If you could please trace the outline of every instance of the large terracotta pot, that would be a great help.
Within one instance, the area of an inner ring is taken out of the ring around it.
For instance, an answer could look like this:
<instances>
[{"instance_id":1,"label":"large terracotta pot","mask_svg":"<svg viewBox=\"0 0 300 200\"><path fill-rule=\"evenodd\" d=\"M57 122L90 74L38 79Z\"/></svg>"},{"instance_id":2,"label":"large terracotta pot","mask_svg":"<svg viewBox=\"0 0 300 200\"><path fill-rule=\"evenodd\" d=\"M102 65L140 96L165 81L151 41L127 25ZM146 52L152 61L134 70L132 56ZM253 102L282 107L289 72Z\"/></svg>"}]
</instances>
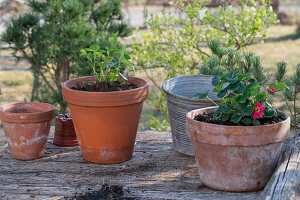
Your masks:
<instances>
[{"instance_id":1,"label":"large terracotta pot","mask_svg":"<svg viewBox=\"0 0 300 200\"><path fill-rule=\"evenodd\" d=\"M148 92L148 85L146 81L140 78L128 77L129 83L134 83L138 88L126 91L106 92L90 92L74 90L70 88L87 79L94 79L94 76L87 76L73 79L65 82L62 88L64 100L67 102L72 116L78 141L84 158L90 162L107 164L123 162L129 160L132 156L139 120L143 105L143 101L147 98Z\"/></svg>"},{"instance_id":2,"label":"large terracotta pot","mask_svg":"<svg viewBox=\"0 0 300 200\"><path fill-rule=\"evenodd\" d=\"M187 133L191 139L195 153L195 156L201 181L206 186L216 189L228 191L249 191L260 190L264 188L270 178L276 167L283 143L288 134L290 126L290 119L287 114L280 112L278 113L286 118L285 120L276 124L256 126L227 126L195 121L194 117L205 112L210 113L215 111L217 107L211 107L191 111L186 115L187 129Z\"/></svg>"},{"instance_id":3,"label":"large terracotta pot","mask_svg":"<svg viewBox=\"0 0 300 200\"><path fill-rule=\"evenodd\" d=\"M49 104L44 103L32 102L26 102L24 103L18 103L8 104L0 107L0 118L2 122L5 134L8 142L8 146L12 156L14 158L22 160L30 160L42 157L44 155L51 124L51 121L54 115L55 111L55 107Z\"/></svg>"}]
</instances>

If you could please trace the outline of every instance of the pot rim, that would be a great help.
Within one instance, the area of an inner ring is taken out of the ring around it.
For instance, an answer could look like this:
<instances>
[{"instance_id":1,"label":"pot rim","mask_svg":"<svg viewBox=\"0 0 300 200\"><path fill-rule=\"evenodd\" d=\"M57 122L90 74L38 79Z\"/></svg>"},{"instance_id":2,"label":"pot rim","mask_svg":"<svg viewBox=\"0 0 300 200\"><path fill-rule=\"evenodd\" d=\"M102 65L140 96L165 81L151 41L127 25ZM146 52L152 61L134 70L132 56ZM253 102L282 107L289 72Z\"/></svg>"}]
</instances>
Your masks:
<instances>
[{"instance_id":1,"label":"pot rim","mask_svg":"<svg viewBox=\"0 0 300 200\"><path fill-rule=\"evenodd\" d=\"M290 120L290 116L286 113L282 111L278 110L276 111L285 117L286 118L282 121L274 124L261 125L255 126L239 126L227 125L215 124L211 123L203 122L196 120L190 116L192 115L190 114L203 110L212 110L217 108L219 106L212 106L210 107L202 108L194 110L191 111L186 114L187 119L188 118L194 122L204 124L210 124L217 127L223 128L228 127L233 128L250 127L268 127L273 126L277 124L282 124L286 122L288 120Z\"/></svg>"},{"instance_id":2,"label":"pot rim","mask_svg":"<svg viewBox=\"0 0 300 200\"><path fill-rule=\"evenodd\" d=\"M76 90L69 88L78 82L85 80L89 78L95 79L95 76L84 76L82 77L74 78L63 83L62 86L62 91L64 99L68 104L70 104L88 107L104 107L121 106L133 104L138 103L143 101L147 98L149 85L148 85L147 81L141 78L133 77L128 76L128 82L136 84L139 87L134 89L128 90L119 91L105 92L92 92Z\"/></svg>"},{"instance_id":3,"label":"pot rim","mask_svg":"<svg viewBox=\"0 0 300 200\"><path fill-rule=\"evenodd\" d=\"M11 103L0 106L0 119L5 122L18 123L30 123L46 121L50 120L53 118L56 108L52 105L47 103L35 102L19 102L15 103ZM40 111L35 111L28 113L21 113L23 112L17 113L13 113L5 111L5 109L17 106L19 105L30 105L34 107L40 108Z\"/></svg>"},{"instance_id":4,"label":"pot rim","mask_svg":"<svg viewBox=\"0 0 300 200\"><path fill-rule=\"evenodd\" d=\"M201 114L205 111L213 111L218 107L214 106L195 110L188 112L186 116L187 129L187 135L193 140L197 141L201 143L205 143L215 145L238 146L262 146L275 143L282 142L284 141L288 134L290 129L290 117L285 113L281 111L277 111L282 115L283 115L287 118L280 122L273 124L262 125L256 126L232 126L222 125L203 122L198 121L193 119L197 114Z\"/></svg>"},{"instance_id":5,"label":"pot rim","mask_svg":"<svg viewBox=\"0 0 300 200\"><path fill-rule=\"evenodd\" d=\"M84 76L75 78L65 81L62 85L67 91L71 91L73 92L83 94L81 95L88 94L101 94L106 95L104 94L110 95L114 95L118 93L118 94L127 93L134 93L138 91L144 89L142 88L148 87L148 82L145 80L141 78L135 77L127 76L128 79L133 78L137 79L142 80L145 82L144 85L141 86L134 89L118 91L102 92L93 92L77 90L72 89L67 86L67 84L76 80L80 79L95 78L95 76Z\"/></svg>"},{"instance_id":6,"label":"pot rim","mask_svg":"<svg viewBox=\"0 0 300 200\"><path fill-rule=\"evenodd\" d=\"M180 78L193 76L204 77L214 77L210 75L180 75L182 76L178 76L165 80L167 81L164 81L161 87L162 89L166 94L178 99L190 102L201 103L213 103L210 100L206 99L197 99L185 97L178 95L176 95L172 93L167 89L166 90L166 85L169 81ZM222 101L219 99L211 99L217 103Z\"/></svg>"}]
</instances>

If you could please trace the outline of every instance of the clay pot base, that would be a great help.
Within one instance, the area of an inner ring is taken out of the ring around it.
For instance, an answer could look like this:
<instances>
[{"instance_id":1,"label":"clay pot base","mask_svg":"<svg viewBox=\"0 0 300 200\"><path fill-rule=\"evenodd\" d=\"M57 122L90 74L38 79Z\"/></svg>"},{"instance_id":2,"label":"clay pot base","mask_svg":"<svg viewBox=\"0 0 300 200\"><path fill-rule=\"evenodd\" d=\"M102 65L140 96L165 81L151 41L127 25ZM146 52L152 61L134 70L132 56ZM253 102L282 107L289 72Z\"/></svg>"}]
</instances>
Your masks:
<instances>
[{"instance_id":1,"label":"clay pot base","mask_svg":"<svg viewBox=\"0 0 300 200\"><path fill-rule=\"evenodd\" d=\"M280 151L274 152L273 149L279 149L282 147L282 143L277 143L261 146L252 147L248 146L243 147L239 146L230 146L214 145L197 142L195 151L196 153L195 158L196 158L201 181L205 185L214 189L233 192L247 192L260 190L264 188L276 167L277 163L271 160L277 160L280 154ZM194 140L192 144L196 144Z\"/></svg>"},{"instance_id":2,"label":"clay pot base","mask_svg":"<svg viewBox=\"0 0 300 200\"><path fill-rule=\"evenodd\" d=\"M106 164L115 164L127 161L131 159L132 158L133 150L131 147L130 150L126 149L111 150L93 149L92 149L81 147L82 153L83 158L88 161L93 163Z\"/></svg>"},{"instance_id":3,"label":"clay pot base","mask_svg":"<svg viewBox=\"0 0 300 200\"><path fill-rule=\"evenodd\" d=\"M61 143L57 143L53 142L54 145L62 147L70 147L79 146L78 142L76 141L73 142L72 140L71 142L67 143L69 142Z\"/></svg>"},{"instance_id":4,"label":"clay pot base","mask_svg":"<svg viewBox=\"0 0 300 200\"><path fill-rule=\"evenodd\" d=\"M211 185L202 181L201 181L203 185L204 185L209 188L216 190L230 192L234 192L238 193L243 192L252 192L259 191L263 190L265 186L259 188L255 187L256 188L250 188L246 190L230 190L225 188L217 187L213 186L215 185Z\"/></svg>"},{"instance_id":5,"label":"clay pot base","mask_svg":"<svg viewBox=\"0 0 300 200\"><path fill-rule=\"evenodd\" d=\"M12 158L23 161L26 161L35 160L43 157L45 152L44 151L41 155L31 156L30 158L26 158L25 160L25 158L16 156L11 154Z\"/></svg>"}]
</instances>

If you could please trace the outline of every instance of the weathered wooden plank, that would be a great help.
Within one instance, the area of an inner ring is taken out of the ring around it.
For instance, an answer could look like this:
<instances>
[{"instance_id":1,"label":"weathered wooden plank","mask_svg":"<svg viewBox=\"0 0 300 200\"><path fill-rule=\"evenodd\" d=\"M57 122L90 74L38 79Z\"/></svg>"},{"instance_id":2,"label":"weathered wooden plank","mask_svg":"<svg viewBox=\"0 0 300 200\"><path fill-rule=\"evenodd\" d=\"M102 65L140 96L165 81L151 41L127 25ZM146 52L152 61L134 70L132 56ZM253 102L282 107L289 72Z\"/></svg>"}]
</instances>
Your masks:
<instances>
[{"instance_id":1,"label":"weathered wooden plank","mask_svg":"<svg viewBox=\"0 0 300 200\"><path fill-rule=\"evenodd\" d=\"M163 132L146 131L138 133L133 158L129 161L123 163L112 165L104 165L89 163L82 158L79 147L64 148L55 146L50 142L54 135L50 134L50 140L47 146L46 154L43 158L31 161L21 161L12 159L10 153L4 154L0 159L0 199L60 199L66 196L72 197L81 193L91 191L98 191L104 184L113 185L120 185L123 189L123 198L150 199L223 199L227 200L244 199L256 199L261 197L261 192L243 193L235 193L225 192L209 189L202 184L199 178L194 158L175 152L172 148L171 133Z\"/></svg>"},{"instance_id":2,"label":"weathered wooden plank","mask_svg":"<svg viewBox=\"0 0 300 200\"><path fill-rule=\"evenodd\" d=\"M283 200L300 199L300 131L298 131L295 137L289 137L284 146L283 151L280 158L278 167L272 177L262 194L263 195L263 199L268 200L272 199L273 200Z\"/></svg>"},{"instance_id":3,"label":"weathered wooden plank","mask_svg":"<svg viewBox=\"0 0 300 200\"><path fill-rule=\"evenodd\" d=\"M7 152L8 148L8 144L7 143L2 147L0 147L0 157L1 157Z\"/></svg>"},{"instance_id":4,"label":"weathered wooden plank","mask_svg":"<svg viewBox=\"0 0 300 200\"><path fill-rule=\"evenodd\" d=\"M8 152L1 158L0 167L0 194L10 199L26 199L31 198L35 199L50 198L54 198L58 199L66 196L71 196L91 190L99 190L103 184L116 185L122 186L124 191L124 197L131 197L139 199L222 199L225 197L228 199L253 199L259 196L259 192L249 193L230 193L213 190L203 186L199 178L194 158L175 152L172 148L171 133L163 132L159 132L147 131L138 133L133 157L131 160L120 164L110 165L102 165L90 163L84 160L81 156L79 147L63 148L54 146L49 141L45 156L41 159L30 161L21 161L12 159Z\"/></svg>"}]
</instances>

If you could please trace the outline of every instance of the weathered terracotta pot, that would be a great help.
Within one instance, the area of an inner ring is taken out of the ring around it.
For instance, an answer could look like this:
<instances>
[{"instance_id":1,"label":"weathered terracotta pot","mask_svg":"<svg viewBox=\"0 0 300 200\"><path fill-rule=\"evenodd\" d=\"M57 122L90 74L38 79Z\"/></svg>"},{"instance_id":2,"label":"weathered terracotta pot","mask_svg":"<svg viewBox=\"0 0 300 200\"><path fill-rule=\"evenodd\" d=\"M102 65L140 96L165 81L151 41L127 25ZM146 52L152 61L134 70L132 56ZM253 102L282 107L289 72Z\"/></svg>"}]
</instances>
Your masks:
<instances>
[{"instance_id":1,"label":"weathered terracotta pot","mask_svg":"<svg viewBox=\"0 0 300 200\"><path fill-rule=\"evenodd\" d=\"M2 120L3 124L4 131L8 142L9 149L13 158L24 160L30 160L42 157L44 155L51 124L51 121L54 115L55 111L55 107L49 104L36 102L26 102L22 103L18 103L8 104L0 107L0 119Z\"/></svg>"},{"instance_id":2,"label":"weathered terracotta pot","mask_svg":"<svg viewBox=\"0 0 300 200\"><path fill-rule=\"evenodd\" d=\"M134 83L138 88L126 91L106 92L90 92L74 90L70 88L87 79L94 79L93 75L74 79L64 82L62 87L64 100L67 102L72 116L79 144L81 148L83 157L88 161L96 163L101 163L106 164L117 163L129 160L132 156L139 120L143 105L143 101L147 98L148 92L148 85L146 81L140 78L128 77L129 83Z\"/></svg>"},{"instance_id":3,"label":"weathered terracotta pot","mask_svg":"<svg viewBox=\"0 0 300 200\"><path fill-rule=\"evenodd\" d=\"M190 111L186 116L187 128L187 133L192 141L199 173L202 183L207 186L215 189L229 191L251 191L260 190L264 188L270 178L276 167L283 143L289 132L290 124L290 119L288 115L282 112L278 113L286 118L284 121L276 124L256 126L229 126L219 125L196 121L194 117L205 112L210 113L214 112L217 107L211 107Z\"/></svg>"},{"instance_id":4,"label":"weathered terracotta pot","mask_svg":"<svg viewBox=\"0 0 300 200\"><path fill-rule=\"evenodd\" d=\"M55 121L55 130L53 142L55 145L60 146L67 147L78 146L78 141L77 139L75 130L72 119L71 114L60 114L56 116Z\"/></svg>"}]
</instances>

